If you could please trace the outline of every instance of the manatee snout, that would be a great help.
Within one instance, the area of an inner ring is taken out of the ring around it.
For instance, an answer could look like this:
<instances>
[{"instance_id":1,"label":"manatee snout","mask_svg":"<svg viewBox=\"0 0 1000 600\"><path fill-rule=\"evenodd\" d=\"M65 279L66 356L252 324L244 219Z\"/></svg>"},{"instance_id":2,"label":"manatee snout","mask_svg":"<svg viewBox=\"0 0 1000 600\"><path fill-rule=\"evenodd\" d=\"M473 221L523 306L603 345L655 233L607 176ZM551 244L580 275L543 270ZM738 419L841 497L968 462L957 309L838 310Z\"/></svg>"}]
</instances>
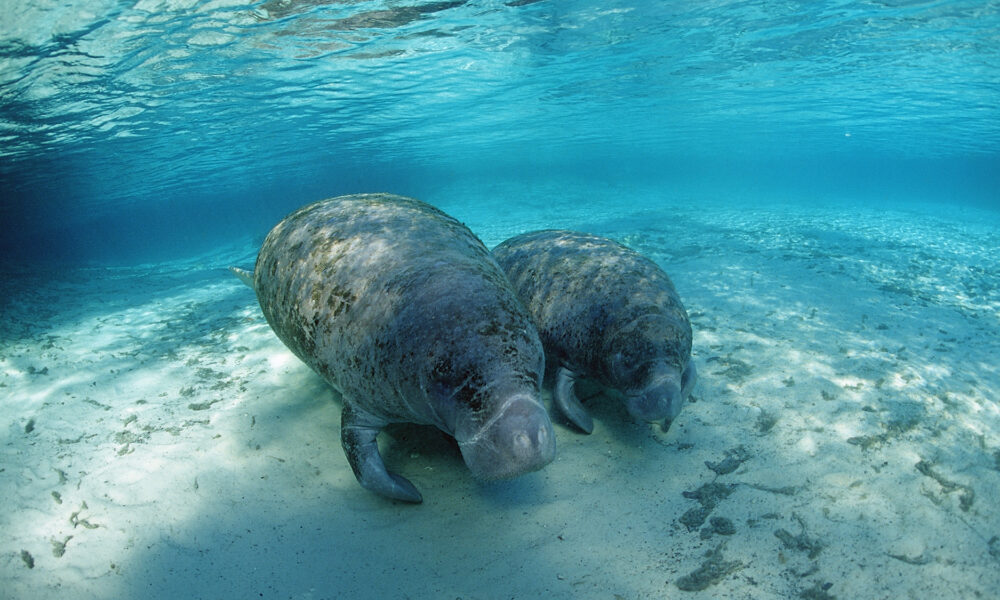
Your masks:
<instances>
[{"instance_id":1,"label":"manatee snout","mask_svg":"<svg viewBox=\"0 0 1000 600\"><path fill-rule=\"evenodd\" d=\"M689 396L697 378L696 368L692 360L683 372L671 367L660 367L647 385L637 392L626 395L626 406L629 413L635 419L649 422L665 420L665 428L669 428L670 424L680 411Z\"/></svg>"},{"instance_id":2,"label":"manatee snout","mask_svg":"<svg viewBox=\"0 0 1000 600\"><path fill-rule=\"evenodd\" d=\"M506 401L500 410L484 423L478 424L471 420L458 424L456 435L464 460L475 477L484 480L506 479L540 469L553 460L555 453L555 438L551 422L545 409L536 399L526 395L514 397Z\"/></svg>"},{"instance_id":3,"label":"manatee snout","mask_svg":"<svg viewBox=\"0 0 1000 600\"><path fill-rule=\"evenodd\" d=\"M626 396L626 407L630 415L637 420L651 422L674 417L679 412L680 398L680 386L675 382L661 382L652 387L648 388L637 394Z\"/></svg>"}]
</instances>

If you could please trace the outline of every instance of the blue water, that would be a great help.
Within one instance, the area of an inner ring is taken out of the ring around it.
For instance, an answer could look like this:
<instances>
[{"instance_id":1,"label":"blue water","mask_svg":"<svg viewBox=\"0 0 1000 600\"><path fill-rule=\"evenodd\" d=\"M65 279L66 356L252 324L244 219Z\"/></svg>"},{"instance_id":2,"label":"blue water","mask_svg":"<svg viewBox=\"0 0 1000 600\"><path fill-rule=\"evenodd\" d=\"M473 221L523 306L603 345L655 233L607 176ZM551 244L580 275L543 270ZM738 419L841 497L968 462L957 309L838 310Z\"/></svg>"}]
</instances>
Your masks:
<instances>
[{"instance_id":1,"label":"blue water","mask_svg":"<svg viewBox=\"0 0 1000 600\"><path fill-rule=\"evenodd\" d=\"M1000 1L830 0L814 1L418 0L0 0L0 598L530 598L579 599L1000 598L1000 259ZM690 316L699 382L671 428L636 422L599 392L583 394L596 428L588 437L554 418L557 458L544 469L508 482L477 483L453 444L434 429L389 428L378 437L386 462L425 494L420 507L389 502L359 487L339 443L341 397L278 341L253 295L225 267L251 267L264 235L290 210L323 198L358 192L391 192L428 201L466 223L489 247L531 228L571 228L611 237L650 257L670 275Z\"/></svg>"},{"instance_id":2,"label":"blue water","mask_svg":"<svg viewBox=\"0 0 1000 600\"><path fill-rule=\"evenodd\" d=\"M15 260L133 262L202 252L241 236L260 234L291 209L308 201L348 192L386 190L444 204L447 187L456 213L489 201L493 182L527 190L560 179L606 185L638 180L662 188L663 198L694 204L722 200L746 207L762 201L823 202L921 201L996 206L1000 195L1000 1L669 2L575 1L326 2L317 0L270 0L258 3L177 1L38 1L5 3L0 37L0 253Z\"/></svg>"}]
</instances>

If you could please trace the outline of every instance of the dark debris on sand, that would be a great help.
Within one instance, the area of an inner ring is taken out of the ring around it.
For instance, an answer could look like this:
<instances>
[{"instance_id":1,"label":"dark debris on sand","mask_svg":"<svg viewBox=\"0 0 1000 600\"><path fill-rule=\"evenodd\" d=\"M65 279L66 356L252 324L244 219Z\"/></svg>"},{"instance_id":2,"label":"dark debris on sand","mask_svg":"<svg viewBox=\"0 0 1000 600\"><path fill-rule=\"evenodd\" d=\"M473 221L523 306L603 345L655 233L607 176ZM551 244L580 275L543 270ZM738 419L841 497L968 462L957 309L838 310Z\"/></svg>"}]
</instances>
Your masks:
<instances>
[{"instance_id":1,"label":"dark debris on sand","mask_svg":"<svg viewBox=\"0 0 1000 600\"><path fill-rule=\"evenodd\" d=\"M711 482L705 484L693 491L685 491L681 494L686 498L697 500L701 506L686 511L680 518L680 522L687 527L689 531L693 531L701 527L717 504L730 495L736 489L736 484L723 484Z\"/></svg>"},{"instance_id":2,"label":"dark debris on sand","mask_svg":"<svg viewBox=\"0 0 1000 600\"><path fill-rule=\"evenodd\" d=\"M726 543L722 543L705 554L705 559L700 566L690 573L679 578L674 584L682 591L700 591L718 583L730 574L744 567L743 563L736 561L726 561L721 553Z\"/></svg>"},{"instance_id":3,"label":"dark debris on sand","mask_svg":"<svg viewBox=\"0 0 1000 600\"><path fill-rule=\"evenodd\" d=\"M795 550L806 552L809 559L815 559L820 553L823 547L822 542L807 535L805 524L799 515L793 515L800 525L801 531L798 535L794 535L781 527L773 533L783 543L785 548Z\"/></svg>"}]
</instances>

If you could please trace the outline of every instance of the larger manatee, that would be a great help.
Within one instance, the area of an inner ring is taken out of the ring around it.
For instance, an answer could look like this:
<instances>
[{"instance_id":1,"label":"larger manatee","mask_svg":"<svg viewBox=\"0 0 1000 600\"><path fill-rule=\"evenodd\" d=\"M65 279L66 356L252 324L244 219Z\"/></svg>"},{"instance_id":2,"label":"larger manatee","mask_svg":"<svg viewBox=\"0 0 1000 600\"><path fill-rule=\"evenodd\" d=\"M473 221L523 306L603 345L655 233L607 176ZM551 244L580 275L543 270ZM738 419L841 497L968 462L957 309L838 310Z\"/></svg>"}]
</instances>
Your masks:
<instances>
[{"instance_id":1,"label":"larger manatee","mask_svg":"<svg viewBox=\"0 0 1000 600\"><path fill-rule=\"evenodd\" d=\"M677 415L696 381L696 368L691 360L692 334L689 318L668 275L648 258L610 239L580 232L561 230L545 230L522 234L500 243L492 252L536 322L551 367L557 368L553 402L573 424L590 434L594 423L574 392L574 383L577 377L591 378L623 394L626 408L634 418L649 421L666 419L665 426Z\"/></svg>"},{"instance_id":2,"label":"larger manatee","mask_svg":"<svg viewBox=\"0 0 1000 600\"><path fill-rule=\"evenodd\" d=\"M555 442L551 423L539 397L545 356L535 327L488 250L465 226L427 203L390 194L359 194L323 200L295 211L271 229L260 250L253 273L234 269L255 291L268 324L287 347L343 395L341 442L360 485L390 498L419 503L422 496L407 479L387 471L375 441L378 433L388 423L405 422L434 425L456 438L464 460L474 475L487 480L512 477L541 468L554 458Z\"/></svg>"}]
</instances>

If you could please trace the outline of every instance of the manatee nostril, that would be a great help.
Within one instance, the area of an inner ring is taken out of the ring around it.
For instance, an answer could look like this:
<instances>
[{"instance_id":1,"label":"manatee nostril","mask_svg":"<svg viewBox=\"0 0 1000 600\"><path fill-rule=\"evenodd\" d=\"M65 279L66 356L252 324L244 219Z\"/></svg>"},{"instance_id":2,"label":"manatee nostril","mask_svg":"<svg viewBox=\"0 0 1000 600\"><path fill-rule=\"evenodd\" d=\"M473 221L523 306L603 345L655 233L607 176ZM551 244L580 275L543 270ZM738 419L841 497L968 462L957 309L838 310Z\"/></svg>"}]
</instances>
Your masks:
<instances>
[{"instance_id":1,"label":"manatee nostril","mask_svg":"<svg viewBox=\"0 0 1000 600\"><path fill-rule=\"evenodd\" d=\"M634 396L630 396L627 400L627 410L634 418L645 421L657 421L669 415L671 404L670 397L663 394L662 390L656 389Z\"/></svg>"},{"instance_id":2,"label":"manatee nostril","mask_svg":"<svg viewBox=\"0 0 1000 600\"><path fill-rule=\"evenodd\" d=\"M555 451L555 437L545 409L534 398L518 396L505 403L495 419L485 424L478 424L471 420L461 422L456 431L463 457L476 476L484 480L506 479L539 469L552 461ZM472 435L465 435L466 425L472 425L477 428Z\"/></svg>"}]
</instances>

